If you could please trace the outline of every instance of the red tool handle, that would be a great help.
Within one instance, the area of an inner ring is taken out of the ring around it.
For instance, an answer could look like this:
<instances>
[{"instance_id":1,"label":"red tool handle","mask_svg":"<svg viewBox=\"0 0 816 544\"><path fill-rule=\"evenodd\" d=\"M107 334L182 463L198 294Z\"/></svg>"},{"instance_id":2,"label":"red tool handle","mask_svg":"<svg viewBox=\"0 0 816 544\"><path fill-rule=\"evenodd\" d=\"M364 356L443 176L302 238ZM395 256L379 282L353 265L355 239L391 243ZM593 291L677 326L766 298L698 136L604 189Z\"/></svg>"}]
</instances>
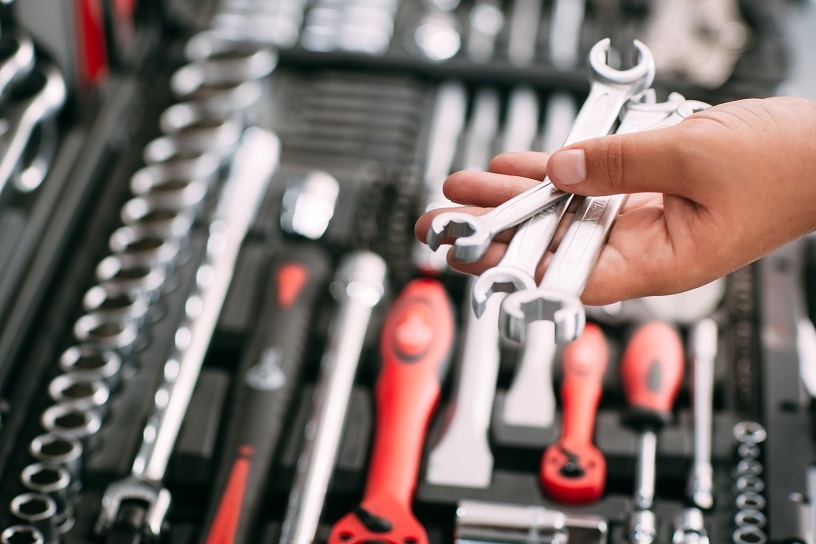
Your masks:
<instances>
[{"instance_id":1,"label":"red tool handle","mask_svg":"<svg viewBox=\"0 0 816 544\"><path fill-rule=\"evenodd\" d=\"M564 377L561 385L562 419L562 432L561 441L566 447L579 449L592 444L597 409L602 393L602 379L608 363L609 355L608 346L603 333L599 327L593 324L587 324L584 331L579 338L565 346L562 355L562 365Z\"/></svg>"},{"instance_id":2,"label":"red tool handle","mask_svg":"<svg viewBox=\"0 0 816 544\"><path fill-rule=\"evenodd\" d=\"M434 279L417 279L407 285L388 314L381 334L381 353L383 365L375 387L377 418L375 437L363 503L367 503L383 494L390 495L409 510L417 480L422 449L429 421L439 399L441 378L445 374L450 358L454 337L454 321L452 307L444 287Z\"/></svg>"},{"instance_id":3,"label":"red tool handle","mask_svg":"<svg viewBox=\"0 0 816 544\"><path fill-rule=\"evenodd\" d=\"M670 420L673 404L681 384L684 370L684 352L681 338L675 328L665 322L653 321L639 327L628 343L622 359L622 373L623 385L630 411L627 421L635 427L650 426L660 426Z\"/></svg>"}]
</instances>

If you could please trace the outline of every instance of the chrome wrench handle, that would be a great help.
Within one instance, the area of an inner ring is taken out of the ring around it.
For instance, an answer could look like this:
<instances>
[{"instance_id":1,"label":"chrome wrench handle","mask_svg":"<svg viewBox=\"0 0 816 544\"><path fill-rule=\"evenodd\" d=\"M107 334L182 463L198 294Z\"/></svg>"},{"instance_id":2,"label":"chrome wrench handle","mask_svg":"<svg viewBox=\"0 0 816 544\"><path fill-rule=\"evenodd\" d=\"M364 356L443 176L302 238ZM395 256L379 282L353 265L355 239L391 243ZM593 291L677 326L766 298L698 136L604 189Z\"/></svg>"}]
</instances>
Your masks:
<instances>
[{"instance_id":1,"label":"chrome wrench handle","mask_svg":"<svg viewBox=\"0 0 816 544\"><path fill-rule=\"evenodd\" d=\"M463 262L474 262L484 255L493 236L518 224L544 208L567 196L566 192L556 189L546 176L543 182L507 201L483 215L477 216L461 212L448 212L440 214L433 219L427 237L427 243L433 250L446 243L453 243L453 259ZM654 60L649 49L639 41L633 41L640 60L636 66L626 71L619 71L607 66L606 61L611 41L607 38L597 43L590 52L589 56L591 88L588 97L581 108L564 145L568 145L601 135L608 134L615 124L621 109L627 100L647 89L651 84L655 76Z\"/></svg>"},{"instance_id":2,"label":"chrome wrench handle","mask_svg":"<svg viewBox=\"0 0 816 544\"><path fill-rule=\"evenodd\" d=\"M95 527L97 533L106 533L116 521L121 503L129 499L138 499L146 503L145 529L153 537L157 537L170 502L170 494L161 484L179 431L190 400L226 295L230 285L242 242L255 216L278 163L280 144L278 138L263 129L250 128L245 133L242 143L233 160L233 167L211 221L205 260L196 273L197 290L186 300L187 321L176 336L175 352L165 364L165 381L155 396L156 403L146 425L142 443L133 463L131 475L108 486L103 497L101 511Z\"/></svg>"}]
</instances>

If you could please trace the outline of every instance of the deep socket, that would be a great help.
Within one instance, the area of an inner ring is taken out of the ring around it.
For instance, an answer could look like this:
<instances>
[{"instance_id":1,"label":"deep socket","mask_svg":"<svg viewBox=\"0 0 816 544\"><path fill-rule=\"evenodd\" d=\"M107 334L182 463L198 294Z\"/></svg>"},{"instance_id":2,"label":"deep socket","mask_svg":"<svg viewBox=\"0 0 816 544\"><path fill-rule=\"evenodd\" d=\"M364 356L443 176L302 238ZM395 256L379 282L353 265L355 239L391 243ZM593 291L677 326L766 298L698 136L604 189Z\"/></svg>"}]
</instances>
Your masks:
<instances>
[{"instance_id":1,"label":"deep socket","mask_svg":"<svg viewBox=\"0 0 816 544\"><path fill-rule=\"evenodd\" d=\"M105 285L95 285L88 290L83 297L82 304L83 310L87 313L96 313L102 315L106 318L115 321L132 322L141 325L144 321L150 307L144 296L134 293L111 292Z\"/></svg>"},{"instance_id":2,"label":"deep socket","mask_svg":"<svg viewBox=\"0 0 816 544\"><path fill-rule=\"evenodd\" d=\"M109 239L109 249L120 257L124 265L131 266L137 265L164 267L170 267L178 255L180 248L180 240L176 238L165 238L142 228L138 223L119 227L112 233Z\"/></svg>"},{"instance_id":3,"label":"deep socket","mask_svg":"<svg viewBox=\"0 0 816 544\"><path fill-rule=\"evenodd\" d=\"M10 507L11 514L16 518L29 524L38 530L42 535L45 544L55 544L58 542L57 535L54 524L57 511L57 507L55 501L50 497L40 493L26 492L16 496L11 500Z\"/></svg>"},{"instance_id":4,"label":"deep socket","mask_svg":"<svg viewBox=\"0 0 816 544\"><path fill-rule=\"evenodd\" d=\"M113 294L124 293L143 294L150 302L154 299L164 284L166 275L163 270L151 267L139 266L126 266L118 256L110 255L102 260L97 266L95 274L97 281Z\"/></svg>"},{"instance_id":5,"label":"deep socket","mask_svg":"<svg viewBox=\"0 0 816 544\"><path fill-rule=\"evenodd\" d=\"M21 482L28 490L48 496L54 500L56 507L56 512L54 516L54 526L56 534L63 534L72 528L75 522L75 518L72 500L71 485L71 477L66 467L38 462L25 466L21 473Z\"/></svg>"},{"instance_id":6,"label":"deep socket","mask_svg":"<svg viewBox=\"0 0 816 544\"><path fill-rule=\"evenodd\" d=\"M31 525L16 524L6 528L0 535L0 543L5 544L46 544L43 535L38 529Z\"/></svg>"},{"instance_id":7,"label":"deep socket","mask_svg":"<svg viewBox=\"0 0 816 544\"><path fill-rule=\"evenodd\" d=\"M120 381L120 372L123 364L121 355L114 350L101 347L80 344L69 347L61 354L58 364L61 371L66 372L79 373L100 378L106 383L111 391L116 390Z\"/></svg>"},{"instance_id":8,"label":"deep socket","mask_svg":"<svg viewBox=\"0 0 816 544\"><path fill-rule=\"evenodd\" d=\"M100 313L93 312L82 315L74 324L74 336L79 342L97 345L117 350L124 355L130 354L138 337L139 330L135 323L131 322L115 320Z\"/></svg>"},{"instance_id":9,"label":"deep socket","mask_svg":"<svg viewBox=\"0 0 816 544\"><path fill-rule=\"evenodd\" d=\"M97 433L101 427L102 421L101 415L94 409L84 409L68 404L57 404L51 406L44 411L41 417L41 424L44 429L59 436L79 440L83 446L83 451L92 451L96 446L98 438Z\"/></svg>"},{"instance_id":10,"label":"deep socket","mask_svg":"<svg viewBox=\"0 0 816 544\"><path fill-rule=\"evenodd\" d=\"M72 492L77 492L81 489L83 447L80 441L76 439L52 433L45 433L35 437L29 445L29 454L38 461L52 465L64 466L71 477Z\"/></svg>"},{"instance_id":11,"label":"deep socket","mask_svg":"<svg viewBox=\"0 0 816 544\"><path fill-rule=\"evenodd\" d=\"M49 397L57 404L69 404L81 409L96 409L104 414L104 408L110 397L110 392L108 387L100 378L80 373L64 373L54 377L49 384L48 389Z\"/></svg>"},{"instance_id":12,"label":"deep socket","mask_svg":"<svg viewBox=\"0 0 816 544\"><path fill-rule=\"evenodd\" d=\"M161 237L183 239L187 238L192 227L195 217L195 211L189 207L166 206L162 200L154 195L149 194L132 198L125 203L120 210L120 218L125 225L139 225L141 229Z\"/></svg>"}]
</instances>

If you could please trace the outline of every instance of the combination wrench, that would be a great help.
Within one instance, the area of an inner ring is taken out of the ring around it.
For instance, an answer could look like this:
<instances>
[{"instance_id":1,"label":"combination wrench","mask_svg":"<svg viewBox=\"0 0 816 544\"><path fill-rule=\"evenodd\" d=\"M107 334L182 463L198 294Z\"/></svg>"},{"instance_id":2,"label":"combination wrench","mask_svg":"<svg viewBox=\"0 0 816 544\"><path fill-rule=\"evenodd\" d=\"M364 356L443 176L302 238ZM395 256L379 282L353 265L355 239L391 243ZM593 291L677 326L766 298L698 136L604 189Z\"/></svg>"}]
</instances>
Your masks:
<instances>
[{"instance_id":1,"label":"combination wrench","mask_svg":"<svg viewBox=\"0 0 816 544\"><path fill-rule=\"evenodd\" d=\"M556 342L566 343L578 337L583 329L586 319L584 308L579 298L605 243L606 239L627 195L584 198L537 289L518 291L504 298L499 318L501 331L507 339L517 342L524 341L526 327L531 322L544 320L554 323ZM684 100L674 92L667 102L659 104L640 103L632 102L627 107L617 133L623 134L675 125L693 112L709 107L701 102Z\"/></svg>"},{"instance_id":2,"label":"combination wrench","mask_svg":"<svg viewBox=\"0 0 816 544\"><path fill-rule=\"evenodd\" d=\"M41 61L34 68L27 78L11 87L8 92L8 108L4 110L0 118L0 182L0 192L11 180L20 191L29 192L37 188L44 180L50 167L51 160L56 152L58 135L55 116L67 99L67 89L62 76L55 66ZM32 143L36 148L28 159L27 150ZM39 131L39 138L34 136Z\"/></svg>"},{"instance_id":3,"label":"combination wrench","mask_svg":"<svg viewBox=\"0 0 816 544\"><path fill-rule=\"evenodd\" d=\"M442 244L452 243L453 259L463 262L474 262L483 256L495 235L516 225L559 200L567 197L568 193L555 188L546 177L543 182L507 201L483 215L479 216L457 211L442 212L432 220L427 236L427 244L435 250ZM610 50L610 39L604 39L597 43L589 53L590 79L591 85L589 94L580 111L564 145L569 145L611 131L617 120L620 110L629 99L647 89L652 83L655 73L654 60L651 53L645 45L635 39L634 43L637 54L637 64L629 70L619 71L612 68L607 64L607 57Z\"/></svg>"},{"instance_id":4,"label":"combination wrench","mask_svg":"<svg viewBox=\"0 0 816 544\"><path fill-rule=\"evenodd\" d=\"M277 137L267 131L253 127L247 130L232 163L232 168L210 224L206 259L196 274L198 287L186 303L187 319L176 335L175 350L165 364L165 380L156 393L156 405L146 424L141 445L134 461L130 475L109 484L104 493L100 513L94 529L97 534L106 534L119 524L128 525L122 528L154 540L159 537L171 499L170 493L162 484L163 479L225 298L231 283L240 248L278 164L279 144ZM142 526L134 527L118 518L123 505L131 501L141 502L145 508Z\"/></svg>"}]
</instances>

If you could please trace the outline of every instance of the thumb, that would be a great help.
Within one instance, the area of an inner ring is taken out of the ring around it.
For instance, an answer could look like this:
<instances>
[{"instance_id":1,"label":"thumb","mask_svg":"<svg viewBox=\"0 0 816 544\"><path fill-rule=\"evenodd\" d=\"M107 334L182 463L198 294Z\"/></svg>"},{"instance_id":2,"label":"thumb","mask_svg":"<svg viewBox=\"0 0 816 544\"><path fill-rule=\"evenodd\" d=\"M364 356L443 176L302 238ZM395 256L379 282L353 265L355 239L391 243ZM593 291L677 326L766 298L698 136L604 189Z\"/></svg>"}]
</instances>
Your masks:
<instances>
[{"instance_id":1,"label":"thumb","mask_svg":"<svg viewBox=\"0 0 816 544\"><path fill-rule=\"evenodd\" d=\"M548 160L547 169L548 176L555 186L565 191L587 196L645 192L655 192L679 194L677 190L685 184L688 164L684 159L684 142L679 125L638 133L606 136L583 141L566 147L554 153Z\"/></svg>"}]
</instances>

